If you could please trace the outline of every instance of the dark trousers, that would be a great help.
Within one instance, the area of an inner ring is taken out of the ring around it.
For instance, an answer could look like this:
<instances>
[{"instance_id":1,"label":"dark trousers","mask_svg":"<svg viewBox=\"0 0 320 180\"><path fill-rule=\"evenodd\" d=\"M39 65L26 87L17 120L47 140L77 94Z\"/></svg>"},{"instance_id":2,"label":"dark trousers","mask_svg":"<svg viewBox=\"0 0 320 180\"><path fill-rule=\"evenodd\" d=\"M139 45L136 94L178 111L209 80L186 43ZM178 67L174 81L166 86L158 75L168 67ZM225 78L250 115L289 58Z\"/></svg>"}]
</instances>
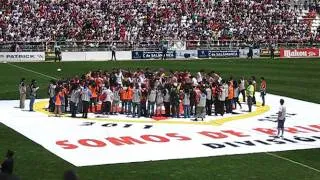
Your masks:
<instances>
[{"instance_id":1,"label":"dark trousers","mask_svg":"<svg viewBox=\"0 0 320 180\"><path fill-rule=\"evenodd\" d=\"M82 111L83 115L82 116L83 118L87 118L88 111L89 107L89 101L82 101L82 108L83 106Z\"/></svg>"},{"instance_id":2,"label":"dark trousers","mask_svg":"<svg viewBox=\"0 0 320 180\"><path fill-rule=\"evenodd\" d=\"M77 107L76 103L75 103L71 101L70 100L70 105L71 117L76 117L77 111Z\"/></svg>"},{"instance_id":3,"label":"dark trousers","mask_svg":"<svg viewBox=\"0 0 320 180\"><path fill-rule=\"evenodd\" d=\"M240 93L241 93L243 98L243 102L246 102L245 90L241 90Z\"/></svg>"},{"instance_id":4,"label":"dark trousers","mask_svg":"<svg viewBox=\"0 0 320 180\"><path fill-rule=\"evenodd\" d=\"M253 111L252 110L253 98L254 97L249 96L248 95L247 100L249 112Z\"/></svg>"},{"instance_id":5,"label":"dark trousers","mask_svg":"<svg viewBox=\"0 0 320 180\"><path fill-rule=\"evenodd\" d=\"M114 51L112 51L112 55L111 60L113 60L113 58L116 62L116 52Z\"/></svg>"},{"instance_id":6,"label":"dark trousers","mask_svg":"<svg viewBox=\"0 0 320 180\"><path fill-rule=\"evenodd\" d=\"M211 115L212 113L212 100L208 100L207 98L206 103L206 113L207 115Z\"/></svg>"},{"instance_id":7,"label":"dark trousers","mask_svg":"<svg viewBox=\"0 0 320 180\"><path fill-rule=\"evenodd\" d=\"M164 102L165 112L165 116L168 117L170 116L170 102Z\"/></svg>"},{"instance_id":8,"label":"dark trousers","mask_svg":"<svg viewBox=\"0 0 320 180\"><path fill-rule=\"evenodd\" d=\"M165 54L167 54L167 50L163 50L162 52L162 56L161 59L163 60L167 59L167 55Z\"/></svg>"},{"instance_id":9,"label":"dark trousers","mask_svg":"<svg viewBox=\"0 0 320 180\"><path fill-rule=\"evenodd\" d=\"M262 106L265 106L265 92L261 92L262 104Z\"/></svg>"},{"instance_id":10,"label":"dark trousers","mask_svg":"<svg viewBox=\"0 0 320 180\"><path fill-rule=\"evenodd\" d=\"M69 103L68 98L69 97L65 96L65 104L64 109L65 107L64 111L67 112L69 111L67 111L68 109Z\"/></svg>"},{"instance_id":11,"label":"dark trousers","mask_svg":"<svg viewBox=\"0 0 320 180\"><path fill-rule=\"evenodd\" d=\"M132 103L133 107L133 111L132 114L134 118L137 114L138 118L140 118L141 114L141 104L136 102L134 102Z\"/></svg>"},{"instance_id":12,"label":"dark trousers","mask_svg":"<svg viewBox=\"0 0 320 180\"><path fill-rule=\"evenodd\" d=\"M256 102L255 91L252 98L252 103L255 104L256 104Z\"/></svg>"},{"instance_id":13,"label":"dark trousers","mask_svg":"<svg viewBox=\"0 0 320 180\"><path fill-rule=\"evenodd\" d=\"M148 113L147 112L146 102L141 102L141 116L147 117Z\"/></svg>"},{"instance_id":14,"label":"dark trousers","mask_svg":"<svg viewBox=\"0 0 320 180\"><path fill-rule=\"evenodd\" d=\"M49 102L49 112L54 112L55 104L54 105L53 97L50 97Z\"/></svg>"},{"instance_id":15,"label":"dark trousers","mask_svg":"<svg viewBox=\"0 0 320 180\"><path fill-rule=\"evenodd\" d=\"M239 103L239 98L237 97L236 96L233 100L234 107L237 108L237 103L240 107L241 109L242 107L240 101Z\"/></svg>"},{"instance_id":16,"label":"dark trousers","mask_svg":"<svg viewBox=\"0 0 320 180\"><path fill-rule=\"evenodd\" d=\"M61 60L61 53L55 53L55 63L58 59L59 63Z\"/></svg>"},{"instance_id":17,"label":"dark trousers","mask_svg":"<svg viewBox=\"0 0 320 180\"><path fill-rule=\"evenodd\" d=\"M107 102L103 102L104 106L104 108L103 113L108 114L110 114L111 110L111 102L109 101L105 101Z\"/></svg>"},{"instance_id":18,"label":"dark trousers","mask_svg":"<svg viewBox=\"0 0 320 180\"><path fill-rule=\"evenodd\" d=\"M231 99L227 99L225 102L226 109L226 113L232 113L232 103Z\"/></svg>"},{"instance_id":19,"label":"dark trousers","mask_svg":"<svg viewBox=\"0 0 320 180\"><path fill-rule=\"evenodd\" d=\"M270 58L273 60L274 60L274 56L275 58L274 53L271 52L270 54Z\"/></svg>"},{"instance_id":20,"label":"dark trousers","mask_svg":"<svg viewBox=\"0 0 320 180\"><path fill-rule=\"evenodd\" d=\"M121 112L119 113L124 114L125 113L125 109L126 103L127 100L122 100L121 103Z\"/></svg>"},{"instance_id":21,"label":"dark trousers","mask_svg":"<svg viewBox=\"0 0 320 180\"><path fill-rule=\"evenodd\" d=\"M171 108L172 116L173 117L177 117L178 119L179 115L179 104L172 104Z\"/></svg>"},{"instance_id":22,"label":"dark trousers","mask_svg":"<svg viewBox=\"0 0 320 180\"><path fill-rule=\"evenodd\" d=\"M217 107L215 113L215 115L220 114L223 116L224 114L224 109L225 101L219 101L218 99L217 103Z\"/></svg>"}]
</instances>

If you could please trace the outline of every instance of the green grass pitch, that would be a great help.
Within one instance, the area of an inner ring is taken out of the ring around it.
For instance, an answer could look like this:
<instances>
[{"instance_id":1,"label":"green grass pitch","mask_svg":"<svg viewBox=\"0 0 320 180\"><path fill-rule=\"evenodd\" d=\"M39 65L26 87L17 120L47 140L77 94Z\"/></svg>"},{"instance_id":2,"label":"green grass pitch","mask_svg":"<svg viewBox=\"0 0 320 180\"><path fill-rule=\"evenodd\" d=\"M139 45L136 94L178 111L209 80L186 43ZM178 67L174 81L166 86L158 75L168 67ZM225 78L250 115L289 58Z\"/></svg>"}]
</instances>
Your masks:
<instances>
[{"instance_id":1,"label":"green grass pitch","mask_svg":"<svg viewBox=\"0 0 320 180\"><path fill-rule=\"evenodd\" d=\"M68 169L75 169L81 180L136 179L162 179L190 179L205 180L209 179L226 180L247 180L251 179L264 180L320 180L320 173L263 153L254 154L175 160L148 162L85 167L77 168L66 162L14 131L0 123L0 157L5 155L7 148L15 151L15 172L22 180L61 180L63 172ZM86 62L40 63L13 63L15 65L54 77L70 77L74 75L79 75L88 71L101 69L103 70L115 68L132 69L148 67L152 69L164 68L168 70L188 70L195 72L201 69L208 71L215 70L227 78L231 75L236 78L241 76L248 77L255 75L258 79L263 75L267 81L269 93L286 96L311 102L320 103L320 59L310 59L260 60L222 59L211 59L213 60L183 61L132 61L110 62ZM0 99L18 99L18 83L22 77L26 77L28 84L32 79L36 79L40 88L40 98L46 98L47 86L50 78L4 63L0 63ZM320 169L320 162L319 149L278 152L274 154ZM62 72L57 72L57 68L61 68Z\"/></svg>"}]
</instances>

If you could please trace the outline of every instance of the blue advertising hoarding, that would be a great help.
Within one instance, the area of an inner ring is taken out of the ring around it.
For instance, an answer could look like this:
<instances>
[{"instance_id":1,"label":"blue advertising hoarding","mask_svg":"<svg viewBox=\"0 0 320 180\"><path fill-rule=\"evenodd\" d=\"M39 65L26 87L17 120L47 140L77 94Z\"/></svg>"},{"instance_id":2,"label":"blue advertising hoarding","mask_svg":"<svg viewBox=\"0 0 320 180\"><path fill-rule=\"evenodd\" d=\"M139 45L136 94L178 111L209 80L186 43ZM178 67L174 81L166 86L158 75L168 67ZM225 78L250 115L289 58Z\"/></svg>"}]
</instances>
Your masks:
<instances>
[{"instance_id":1,"label":"blue advertising hoarding","mask_svg":"<svg viewBox=\"0 0 320 180\"><path fill-rule=\"evenodd\" d=\"M237 50L198 50L198 58L217 58L234 57L239 57L239 51Z\"/></svg>"},{"instance_id":2,"label":"blue advertising hoarding","mask_svg":"<svg viewBox=\"0 0 320 180\"><path fill-rule=\"evenodd\" d=\"M132 59L161 59L162 55L162 51L132 51ZM176 51L167 51L166 56L167 59L175 59L176 57Z\"/></svg>"}]
</instances>

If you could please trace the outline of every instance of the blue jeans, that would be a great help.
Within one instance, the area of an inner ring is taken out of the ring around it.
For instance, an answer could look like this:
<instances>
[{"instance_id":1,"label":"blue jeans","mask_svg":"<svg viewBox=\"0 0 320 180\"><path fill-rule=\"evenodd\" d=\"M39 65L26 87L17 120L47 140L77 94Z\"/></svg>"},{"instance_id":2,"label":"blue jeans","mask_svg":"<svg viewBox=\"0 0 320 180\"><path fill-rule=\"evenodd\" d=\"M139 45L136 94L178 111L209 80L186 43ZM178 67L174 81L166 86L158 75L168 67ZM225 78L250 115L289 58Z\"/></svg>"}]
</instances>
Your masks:
<instances>
[{"instance_id":1,"label":"blue jeans","mask_svg":"<svg viewBox=\"0 0 320 180\"><path fill-rule=\"evenodd\" d=\"M148 108L147 112L148 110L148 115L151 116L155 115L154 114L155 102L152 102L148 101Z\"/></svg>"},{"instance_id":2,"label":"blue jeans","mask_svg":"<svg viewBox=\"0 0 320 180\"><path fill-rule=\"evenodd\" d=\"M124 102L125 110L126 114L131 114L131 110L132 102L130 99L130 101L126 101Z\"/></svg>"},{"instance_id":3,"label":"blue jeans","mask_svg":"<svg viewBox=\"0 0 320 180\"><path fill-rule=\"evenodd\" d=\"M30 96L30 100L29 109L31 111L33 111L34 101L35 103L35 97L34 96Z\"/></svg>"},{"instance_id":4,"label":"blue jeans","mask_svg":"<svg viewBox=\"0 0 320 180\"><path fill-rule=\"evenodd\" d=\"M184 118L190 118L190 105L184 105Z\"/></svg>"},{"instance_id":5,"label":"blue jeans","mask_svg":"<svg viewBox=\"0 0 320 180\"><path fill-rule=\"evenodd\" d=\"M135 102L131 103L133 104L133 110L132 114L134 118L137 114L138 118L141 116L141 107L140 103Z\"/></svg>"}]
</instances>

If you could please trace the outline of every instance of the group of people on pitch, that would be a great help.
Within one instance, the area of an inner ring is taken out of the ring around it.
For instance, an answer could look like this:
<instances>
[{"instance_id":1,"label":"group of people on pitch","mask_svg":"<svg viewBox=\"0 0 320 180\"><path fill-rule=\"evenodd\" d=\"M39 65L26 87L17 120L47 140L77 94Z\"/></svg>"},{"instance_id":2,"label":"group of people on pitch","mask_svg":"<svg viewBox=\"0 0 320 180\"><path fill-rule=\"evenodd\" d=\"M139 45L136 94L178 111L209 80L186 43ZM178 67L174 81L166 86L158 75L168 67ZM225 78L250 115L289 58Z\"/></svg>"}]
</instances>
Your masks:
<instances>
[{"instance_id":1,"label":"group of people on pitch","mask_svg":"<svg viewBox=\"0 0 320 180\"><path fill-rule=\"evenodd\" d=\"M227 80L222 79L218 73L213 72L207 73L200 71L193 75L187 71L182 72L172 71L168 74L162 69L156 72L148 69L143 70L139 69L133 72L118 69L114 69L109 72L97 71L89 72L79 77L75 77L66 81L58 81L52 80L48 88L49 99L49 111L58 116L65 112L70 111L72 117L76 117L77 113L82 113L82 118L88 118L88 111L108 115L121 113L134 117L147 117L162 116L178 118L181 116L185 118L189 118L194 117L195 121L204 119L206 115L224 115L224 113L232 113L238 104L242 109L239 97L240 93L242 96L242 101L247 102L249 111L252 111L252 105L256 103L255 92L257 89L257 85L254 75L248 81L243 78L236 80L231 77ZM262 76L260 89L263 102L262 105L265 105L264 97L266 93L266 82Z\"/></svg>"}]
</instances>

